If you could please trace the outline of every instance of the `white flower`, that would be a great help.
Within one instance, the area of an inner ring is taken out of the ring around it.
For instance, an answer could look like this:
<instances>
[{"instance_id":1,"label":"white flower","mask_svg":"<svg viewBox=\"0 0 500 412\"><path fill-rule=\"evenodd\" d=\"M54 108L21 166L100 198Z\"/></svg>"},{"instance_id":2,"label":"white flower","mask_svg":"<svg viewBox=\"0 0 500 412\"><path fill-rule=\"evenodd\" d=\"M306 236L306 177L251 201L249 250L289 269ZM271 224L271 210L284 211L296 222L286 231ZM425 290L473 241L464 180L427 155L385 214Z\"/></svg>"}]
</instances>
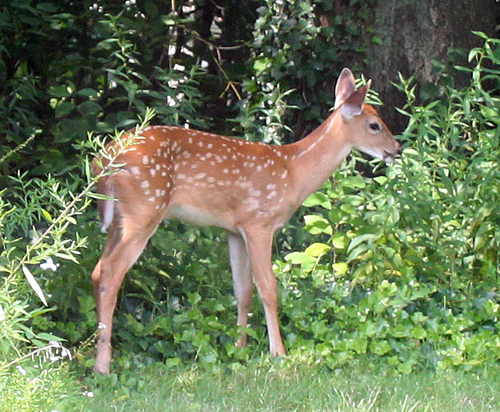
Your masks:
<instances>
[{"instance_id":1,"label":"white flower","mask_svg":"<svg viewBox=\"0 0 500 412\"><path fill-rule=\"evenodd\" d=\"M52 258L48 257L45 262L40 264L40 268L43 270L49 270L56 271L59 264L55 264Z\"/></svg>"}]
</instances>

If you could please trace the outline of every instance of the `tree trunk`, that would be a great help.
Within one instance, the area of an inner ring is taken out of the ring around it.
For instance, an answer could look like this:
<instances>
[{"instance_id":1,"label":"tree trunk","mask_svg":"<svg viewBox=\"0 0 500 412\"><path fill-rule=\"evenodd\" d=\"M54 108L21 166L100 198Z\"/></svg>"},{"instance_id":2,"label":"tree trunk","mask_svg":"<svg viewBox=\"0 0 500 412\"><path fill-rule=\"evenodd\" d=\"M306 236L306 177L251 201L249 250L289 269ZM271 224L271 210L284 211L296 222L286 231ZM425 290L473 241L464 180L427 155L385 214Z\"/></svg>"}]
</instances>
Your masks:
<instances>
[{"instance_id":1,"label":"tree trunk","mask_svg":"<svg viewBox=\"0 0 500 412\"><path fill-rule=\"evenodd\" d=\"M396 134L402 132L408 120L395 112L393 106L400 107L405 103L403 95L392 86L390 82L398 82L398 71L406 78L415 73L417 82L421 85L428 83L437 84L441 74L439 70L433 70L435 60L445 63L450 62L449 51L455 49L465 50L465 55L457 63L465 65L467 51L481 44L482 40L471 31L482 31L492 36L496 34L495 26L499 16L499 3L494 0L380 0L375 9L375 34L383 40L382 45L372 44L369 50L369 66L366 72L374 81L375 89L380 93L385 105L381 110L383 117ZM467 75L456 79L457 86L461 87L467 84Z\"/></svg>"}]
</instances>

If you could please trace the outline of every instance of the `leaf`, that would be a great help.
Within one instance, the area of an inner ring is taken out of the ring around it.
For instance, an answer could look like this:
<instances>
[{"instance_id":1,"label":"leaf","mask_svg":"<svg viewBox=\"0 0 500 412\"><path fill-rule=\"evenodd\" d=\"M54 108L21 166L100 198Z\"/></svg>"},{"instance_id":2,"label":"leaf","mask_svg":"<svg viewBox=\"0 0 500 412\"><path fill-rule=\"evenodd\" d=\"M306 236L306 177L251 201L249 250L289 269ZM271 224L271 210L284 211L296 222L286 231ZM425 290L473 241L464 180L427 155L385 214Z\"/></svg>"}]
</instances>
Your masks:
<instances>
[{"instance_id":1,"label":"leaf","mask_svg":"<svg viewBox=\"0 0 500 412\"><path fill-rule=\"evenodd\" d=\"M322 243L314 243L312 244L306 248L304 252L308 255L314 257L318 257L323 255L332 249L329 245Z\"/></svg>"},{"instance_id":2,"label":"leaf","mask_svg":"<svg viewBox=\"0 0 500 412\"><path fill-rule=\"evenodd\" d=\"M386 176L378 176L372 179L381 185L385 185L387 183L388 179Z\"/></svg>"},{"instance_id":3,"label":"leaf","mask_svg":"<svg viewBox=\"0 0 500 412\"><path fill-rule=\"evenodd\" d=\"M471 49L468 55L468 62L474 61L473 60L477 57L476 56L480 54L480 49L478 48L474 48L472 49Z\"/></svg>"},{"instance_id":4,"label":"leaf","mask_svg":"<svg viewBox=\"0 0 500 412\"><path fill-rule=\"evenodd\" d=\"M362 176L358 175L353 175L355 176L349 176L343 179L340 183L341 186L345 188L349 188L360 189L366 187L366 184Z\"/></svg>"},{"instance_id":5,"label":"leaf","mask_svg":"<svg viewBox=\"0 0 500 412\"><path fill-rule=\"evenodd\" d=\"M56 252L54 255L57 257L62 258L60 259L68 260L73 262L78 263L76 259L72 254L68 253L60 252Z\"/></svg>"},{"instance_id":6,"label":"leaf","mask_svg":"<svg viewBox=\"0 0 500 412\"><path fill-rule=\"evenodd\" d=\"M57 118L60 118L65 116L71 113L75 107L72 103L68 102L60 102L55 108L55 113Z\"/></svg>"},{"instance_id":7,"label":"leaf","mask_svg":"<svg viewBox=\"0 0 500 412\"><path fill-rule=\"evenodd\" d=\"M39 10L49 13L54 13L57 11L57 7L53 4L50 2L42 2L38 4L37 3L36 8Z\"/></svg>"},{"instance_id":8,"label":"leaf","mask_svg":"<svg viewBox=\"0 0 500 412\"><path fill-rule=\"evenodd\" d=\"M401 374L409 375L413 370L413 366L415 365L415 361L411 360L406 361L397 366L399 372L403 373Z\"/></svg>"},{"instance_id":9,"label":"leaf","mask_svg":"<svg viewBox=\"0 0 500 412\"><path fill-rule=\"evenodd\" d=\"M258 73L261 73L269 67L271 66L271 59L269 58L265 58L256 60L255 61L253 65L254 70Z\"/></svg>"},{"instance_id":10,"label":"leaf","mask_svg":"<svg viewBox=\"0 0 500 412\"><path fill-rule=\"evenodd\" d=\"M336 274L341 276L346 274L349 268L347 263L345 262L340 262L332 264L332 267L335 273Z\"/></svg>"},{"instance_id":11,"label":"leaf","mask_svg":"<svg viewBox=\"0 0 500 412\"><path fill-rule=\"evenodd\" d=\"M97 103L93 101L87 101L85 102L84 102L78 106L78 110L82 116L93 116L97 114L102 111L102 107Z\"/></svg>"},{"instance_id":12,"label":"leaf","mask_svg":"<svg viewBox=\"0 0 500 412\"><path fill-rule=\"evenodd\" d=\"M368 344L368 340L364 338L360 337L349 341L349 342L348 348L353 350L358 354L362 354L366 353Z\"/></svg>"},{"instance_id":13,"label":"leaf","mask_svg":"<svg viewBox=\"0 0 500 412\"><path fill-rule=\"evenodd\" d=\"M375 323L369 320L364 323L360 324L359 329L359 330L364 336L369 337L374 337L377 333L377 325L375 325Z\"/></svg>"},{"instance_id":14,"label":"leaf","mask_svg":"<svg viewBox=\"0 0 500 412\"><path fill-rule=\"evenodd\" d=\"M179 18L175 16L170 15L168 16L163 16L162 19L163 24L167 25L168 26L174 26L179 24L190 23L191 23L191 20L186 18Z\"/></svg>"},{"instance_id":15,"label":"leaf","mask_svg":"<svg viewBox=\"0 0 500 412\"><path fill-rule=\"evenodd\" d=\"M29 270L29 269L22 265L22 269L24 274L33 290L44 304L45 306L49 306L46 300L42 290L32 273Z\"/></svg>"},{"instance_id":16,"label":"leaf","mask_svg":"<svg viewBox=\"0 0 500 412\"><path fill-rule=\"evenodd\" d=\"M292 252L285 256L285 260L290 263L300 265L302 269L306 270L310 270L313 269L316 264L316 259L310 256L303 252Z\"/></svg>"},{"instance_id":17,"label":"leaf","mask_svg":"<svg viewBox=\"0 0 500 412\"><path fill-rule=\"evenodd\" d=\"M304 201L303 206L308 207L321 206L327 210L331 210L332 207L330 199L327 195L321 192L316 192L312 194Z\"/></svg>"},{"instance_id":18,"label":"leaf","mask_svg":"<svg viewBox=\"0 0 500 412\"><path fill-rule=\"evenodd\" d=\"M49 88L49 95L50 95L54 97L62 98L71 96L71 92L69 88L65 85L60 85L58 86L53 86Z\"/></svg>"},{"instance_id":19,"label":"leaf","mask_svg":"<svg viewBox=\"0 0 500 412\"><path fill-rule=\"evenodd\" d=\"M427 336L427 332L422 326L418 325L413 328L411 332L413 337L417 339L425 339Z\"/></svg>"},{"instance_id":20,"label":"leaf","mask_svg":"<svg viewBox=\"0 0 500 412\"><path fill-rule=\"evenodd\" d=\"M64 341L66 340L62 338L49 333L43 332L40 333L35 336L39 339L47 341L53 341L57 342Z\"/></svg>"},{"instance_id":21,"label":"leaf","mask_svg":"<svg viewBox=\"0 0 500 412\"><path fill-rule=\"evenodd\" d=\"M48 211L44 209L41 210L41 211L44 218L50 223L54 222L52 217Z\"/></svg>"},{"instance_id":22,"label":"leaf","mask_svg":"<svg viewBox=\"0 0 500 412\"><path fill-rule=\"evenodd\" d=\"M384 355L390 351L392 350L392 348L388 341L384 340L381 340L377 341L373 341L370 345L370 351L375 354L380 356Z\"/></svg>"},{"instance_id":23,"label":"leaf","mask_svg":"<svg viewBox=\"0 0 500 412\"><path fill-rule=\"evenodd\" d=\"M330 222L321 216L315 215L305 215L304 218L306 224L306 228L310 233L314 235L324 233L328 234L332 234L333 230Z\"/></svg>"},{"instance_id":24,"label":"leaf","mask_svg":"<svg viewBox=\"0 0 500 412\"><path fill-rule=\"evenodd\" d=\"M328 214L328 218L329 220L332 224L339 223L342 219L344 217L344 213L339 209L338 208L331 210Z\"/></svg>"},{"instance_id":25,"label":"leaf","mask_svg":"<svg viewBox=\"0 0 500 412\"><path fill-rule=\"evenodd\" d=\"M367 233L356 237L351 240L348 250L349 252L356 248L359 245L366 242L367 244L371 240L375 238L375 235L371 233Z\"/></svg>"},{"instance_id":26,"label":"leaf","mask_svg":"<svg viewBox=\"0 0 500 412\"><path fill-rule=\"evenodd\" d=\"M97 98L98 96L98 92L95 90L91 88L82 88L84 89L80 89L77 93L79 96L83 96L91 98Z\"/></svg>"},{"instance_id":27,"label":"leaf","mask_svg":"<svg viewBox=\"0 0 500 412\"><path fill-rule=\"evenodd\" d=\"M481 31L472 31L472 33L480 37L485 40L489 40L489 36L485 33Z\"/></svg>"},{"instance_id":28,"label":"leaf","mask_svg":"<svg viewBox=\"0 0 500 412\"><path fill-rule=\"evenodd\" d=\"M405 338L410 336L411 332L412 326L407 324L398 324L391 328L390 331L391 336L395 337L396 338Z\"/></svg>"},{"instance_id":29,"label":"leaf","mask_svg":"<svg viewBox=\"0 0 500 412\"><path fill-rule=\"evenodd\" d=\"M343 233L338 233L338 234L333 235L331 240L333 245L336 249L345 249L347 245L349 240L347 236Z\"/></svg>"},{"instance_id":30,"label":"leaf","mask_svg":"<svg viewBox=\"0 0 500 412\"><path fill-rule=\"evenodd\" d=\"M167 368L171 368L179 366L181 363L181 359L179 358L170 358L165 361L165 364Z\"/></svg>"}]
</instances>

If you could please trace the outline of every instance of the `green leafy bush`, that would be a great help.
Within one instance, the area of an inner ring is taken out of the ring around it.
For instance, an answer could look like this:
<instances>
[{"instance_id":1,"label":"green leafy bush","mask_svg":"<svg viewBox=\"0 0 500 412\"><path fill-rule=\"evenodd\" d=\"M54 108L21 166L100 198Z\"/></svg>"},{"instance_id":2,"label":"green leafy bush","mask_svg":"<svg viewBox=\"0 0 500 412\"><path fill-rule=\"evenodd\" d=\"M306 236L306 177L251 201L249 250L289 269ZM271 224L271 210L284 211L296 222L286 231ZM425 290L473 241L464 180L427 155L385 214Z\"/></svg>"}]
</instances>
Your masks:
<instances>
[{"instance_id":1,"label":"green leafy bush","mask_svg":"<svg viewBox=\"0 0 500 412\"><path fill-rule=\"evenodd\" d=\"M286 106L300 109L280 114L288 127L269 134L267 129L256 126L251 128L254 139L259 141L289 143L295 141L304 136L319 124L332 105L336 77L347 61L353 70L362 65L366 56L364 44L374 40L373 31L373 14L370 10L374 2L353 0L342 2L299 0L288 0L281 2L267 0L257 9L258 17L255 23L253 46L253 74L244 84L245 90L249 92L251 105L263 106L268 109L279 108L280 99L276 97L286 90L296 90L286 97ZM265 112L255 115L255 125L266 124L269 118Z\"/></svg>"},{"instance_id":2,"label":"green leafy bush","mask_svg":"<svg viewBox=\"0 0 500 412\"><path fill-rule=\"evenodd\" d=\"M341 365L360 355L382 356L400 371L408 373L417 365L445 368L452 366L493 362L500 358L498 276L500 265L498 251L499 241L500 163L499 130L500 101L496 95L500 82L500 70L488 68L499 63L499 41L479 34L485 41L484 46L471 51L469 57L475 64L473 68L458 68L471 73L471 86L462 90L442 86L440 99L424 105L415 104L415 85L401 78L400 89L407 94L408 104L402 112L408 116L409 124L402 137L405 147L402 159L377 177L367 178L344 169L336 171L333 181L326 184L324 190L306 200L305 228L315 239L303 252L291 252L278 266L283 287L281 303L287 320L286 332L294 347L309 347L332 366Z\"/></svg>"},{"instance_id":3,"label":"green leafy bush","mask_svg":"<svg viewBox=\"0 0 500 412\"><path fill-rule=\"evenodd\" d=\"M112 133L116 128L127 129L133 126L138 115L145 116L147 107L156 109L158 123L204 125L204 120L197 112L202 102L198 82L205 73L185 49L176 53L177 58L182 57L191 63L176 64L166 48L170 43L175 51L176 25L182 20L173 13L174 24L164 22L158 8L148 1L148 17L138 18L142 11L136 3L119 4L115 2L66 4L59 2L30 2L14 0L4 6L0 18L0 119L5 135L0 143L1 163L0 188L8 187L7 175L28 172L30 177L42 177L49 173L61 175L66 171L79 171L78 145L85 141L89 132ZM2 157L9 151L9 158ZM166 59L170 64L162 64Z\"/></svg>"},{"instance_id":4,"label":"green leafy bush","mask_svg":"<svg viewBox=\"0 0 500 412\"><path fill-rule=\"evenodd\" d=\"M71 297L72 290L68 293L67 286L71 284L66 277L61 277L61 262L68 261L78 265L77 258L87 244L87 237L81 235L77 228L77 218L83 214L98 195L93 195L91 190L99 176L91 176L88 159L83 164L85 182L79 177L70 175L66 181L53 177L28 179L26 173L10 178L11 184L9 188L2 191L0 201L0 312L0 351L3 355L0 364L0 372L26 360L25 352L40 352L42 348L50 349L63 340L71 327L55 322L57 298L70 303L66 308L72 306ZM91 138L82 148L82 156L103 148L103 140L98 138ZM110 164L116 161L116 157L136 135L132 135L129 139L120 139L117 153L108 154ZM93 323L89 333L78 335L78 343L92 335L95 328L95 314L91 319ZM150 121L155 114L149 110L139 130ZM58 294L52 295L52 285L58 290ZM54 313L54 318L50 319L49 312ZM78 188L83 185L83 189L78 193ZM115 139L122 136L118 132ZM89 287L85 294L91 293ZM85 311L81 316L89 315Z\"/></svg>"}]
</instances>

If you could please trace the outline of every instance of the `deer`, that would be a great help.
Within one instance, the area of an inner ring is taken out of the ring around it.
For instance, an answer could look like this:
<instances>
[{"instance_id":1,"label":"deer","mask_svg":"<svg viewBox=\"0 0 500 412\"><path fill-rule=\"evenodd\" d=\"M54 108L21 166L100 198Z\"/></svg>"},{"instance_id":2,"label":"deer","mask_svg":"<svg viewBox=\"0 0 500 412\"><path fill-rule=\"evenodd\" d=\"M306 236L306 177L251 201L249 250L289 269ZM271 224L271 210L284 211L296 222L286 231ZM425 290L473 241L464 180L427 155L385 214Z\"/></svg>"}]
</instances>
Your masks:
<instances>
[{"instance_id":1,"label":"deer","mask_svg":"<svg viewBox=\"0 0 500 412\"><path fill-rule=\"evenodd\" d=\"M112 356L111 338L117 294L127 272L140 256L160 223L166 219L176 219L195 225L221 227L227 232L232 277L237 309L237 324L241 333L235 345L243 347L247 344L246 328L255 285L263 305L271 356L285 356L285 349L279 325L277 280L272 268L272 243L275 232L283 226L309 195L321 187L354 148L389 164L402 154L401 144L395 139L374 108L365 101L372 80L356 90L354 74L344 67L336 83L334 110L324 122L303 139L282 146L256 142L173 126L148 126L141 130L137 139L116 157L120 167L109 173L101 173L111 166L101 154L92 161L93 174L98 175L97 192L103 196L97 201L102 231L109 231L104 251L92 273L92 278L99 326L94 367L96 373L109 374ZM114 140L104 150L110 152L117 145Z\"/></svg>"}]
</instances>

